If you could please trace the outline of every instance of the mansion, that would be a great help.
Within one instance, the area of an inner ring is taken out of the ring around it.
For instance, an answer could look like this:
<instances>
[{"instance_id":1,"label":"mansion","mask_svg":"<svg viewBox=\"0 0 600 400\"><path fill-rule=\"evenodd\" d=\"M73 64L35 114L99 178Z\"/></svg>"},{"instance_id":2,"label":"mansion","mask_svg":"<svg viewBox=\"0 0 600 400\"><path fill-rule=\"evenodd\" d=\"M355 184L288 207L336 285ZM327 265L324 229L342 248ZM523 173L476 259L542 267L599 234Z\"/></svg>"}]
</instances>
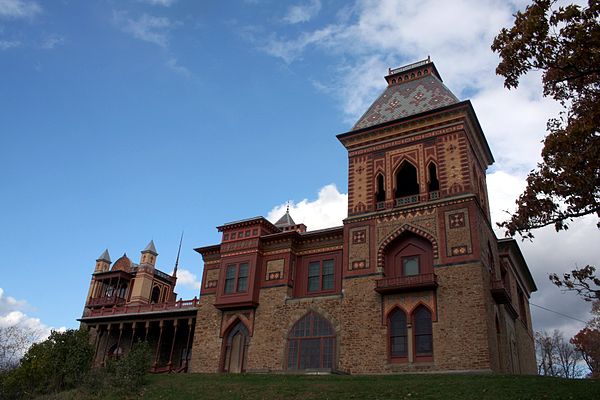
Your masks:
<instances>
[{"instance_id":1,"label":"mansion","mask_svg":"<svg viewBox=\"0 0 600 400\"><path fill-rule=\"evenodd\" d=\"M148 340L155 350L154 371L227 372L323 372L365 374L415 372L470 371L533 374L537 372L528 298L537 289L520 249L514 239L497 239L492 230L486 183L486 170L494 160L470 101L461 101L445 86L433 62L429 59L387 71L387 87L349 132L336 136L348 152L348 215L342 226L310 231L304 224L295 222L288 210L275 224L260 216L217 226L222 238L219 243L194 249L201 255L204 265L199 299L175 301L176 271L171 276L155 268L157 253L153 241L142 251L139 265L123 256L112 265L107 251L98 258L81 322L93 332L97 365L127 352L136 340Z\"/></svg>"}]
</instances>

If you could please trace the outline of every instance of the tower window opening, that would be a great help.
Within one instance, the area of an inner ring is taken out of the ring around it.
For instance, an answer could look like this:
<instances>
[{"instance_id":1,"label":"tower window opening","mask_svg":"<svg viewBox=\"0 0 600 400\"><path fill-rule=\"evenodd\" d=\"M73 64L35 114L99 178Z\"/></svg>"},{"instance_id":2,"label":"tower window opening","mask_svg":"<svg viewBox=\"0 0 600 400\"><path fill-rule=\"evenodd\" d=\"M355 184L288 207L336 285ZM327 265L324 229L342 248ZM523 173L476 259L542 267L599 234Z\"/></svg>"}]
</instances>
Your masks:
<instances>
[{"instance_id":1,"label":"tower window opening","mask_svg":"<svg viewBox=\"0 0 600 400\"><path fill-rule=\"evenodd\" d=\"M384 202L386 199L386 195L384 181L384 176L381 174L379 174L376 179L376 187L377 189L375 197L376 197L376 201L377 203Z\"/></svg>"},{"instance_id":2,"label":"tower window opening","mask_svg":"<svg viewBox=\"0 0 600 400\"><path fill-rule=\"evenodd\" d=\"M405 161L399 168L396 174L396 182L395 197L398 198L416 195L420 194L419 193L419 186L417 178L417 168L410 163Z\"/></svg>"},{"instance_id":3,"label":"tower window opening","mask_svg":"<svg viewBox=\"0 0 600 400\"><path fill-rule=\"evenodd\" d=\"M429 192L439 191L439 182L437 176L437 169L435 163L431 162L428 167L429 176L428 189Z\"/></svg>"}]
</instances>

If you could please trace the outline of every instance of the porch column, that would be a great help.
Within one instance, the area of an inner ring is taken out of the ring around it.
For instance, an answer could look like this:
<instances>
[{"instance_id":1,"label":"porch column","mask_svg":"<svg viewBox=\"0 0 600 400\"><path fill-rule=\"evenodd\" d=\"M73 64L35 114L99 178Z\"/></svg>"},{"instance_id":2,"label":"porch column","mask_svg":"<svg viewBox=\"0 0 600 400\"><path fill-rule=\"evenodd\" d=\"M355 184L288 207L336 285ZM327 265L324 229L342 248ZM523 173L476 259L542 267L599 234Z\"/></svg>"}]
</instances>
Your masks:
<instances>
[{"instance_id":1,"label":"porch column","mask_svg":"<svg viewBox=\"0 0 600 400\"><path fill-rule=\"evenodd\" d=\"M119 325L119 334L116 349L116 358L119 358L120 356L119 351L122 334L123 328L123 324L122 321Z\"/></svg>"},{"instance_id":2,"label":"porch column","mask_svg":"<svg viewBox=\"0 0 600 400\"><path fill-rule=\"evenodd\" d=\"M105 361L107 353L108 345L109 345L110 333L112 325L109 323L107 327L107 332L104 349L103 353L102 364L103 366L105 363Z\"/></svg>"},{"instance_id":3,"label":"porch column","mask_svg":"<svg viewBox=\"0 0 600 400\"><path fill-rule=\"evenodd\" d=\"M133 347L134 341L136 329L136 321L132 322L132 334L129 349L130 352Z\"/></svg>"},{"instance_id":4,"label":"porch column","mask_svg":"<svg viewBox=\"0 0 600 400\"><path fill-rule=\"evenodd\" d=\"M172 367L172 360L175 344L178 326L178 319L174 319L173 322L174 328L173 332L173 336L170 354L168 364L170 370Z\"/></svg>"},{"instance_id":5,"label":"porch column","mask_svg":"<svg viewBox=\"0 0 600 400\"><path fill-rule=\"evenodd\" d=\"M187 373L189 354L189 347L191 336L191 332L192 328L193 318L189 318L188 321L188 333L186 343L186 349L185 356L186 356L185 363L185 367Z\"/></svg>"},{"instance_id":6,"label":"porch column","mask_svg":"<svg viewBox=\"0 0 600 400\"><path fill-rule=\"evenodd\" d=\"M94 363L92 364L96 364L97 359L98 355L99 346L103 335L102 334L103 332L100 324L97 325L96 340L95 344Z\"/></svg>"},{"instance_id":7,"label":"porch column","mask_svg":"<svg viewBox=\"0 0 600 400\"><path fill-rule=\"evenodd\" d=\"M160 356L160 351L162 335L163 332L164 320L159 321L159 334L156 351L154 366L156 368L158 365L159 360Z\"/></svg>"},{"instance_id":8,"label":"porch column","mask_svg":"<svg viewBox=\"0 0 600 400\"><path fill-rule=\"evenodd\" d=\"M150 325L150 321L146 321L145 326L145 332L144 341L146 341L147 343L148 338L148 334Z\"/></svg>"}]
</instances>

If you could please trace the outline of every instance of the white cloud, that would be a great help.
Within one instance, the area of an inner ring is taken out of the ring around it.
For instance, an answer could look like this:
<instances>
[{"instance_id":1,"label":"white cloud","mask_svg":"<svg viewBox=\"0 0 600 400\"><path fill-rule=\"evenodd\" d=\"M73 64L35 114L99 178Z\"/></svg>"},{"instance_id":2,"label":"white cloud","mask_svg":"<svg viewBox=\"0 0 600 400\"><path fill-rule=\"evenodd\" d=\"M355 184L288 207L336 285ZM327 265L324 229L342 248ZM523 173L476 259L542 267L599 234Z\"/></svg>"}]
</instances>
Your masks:
<instances>
[{"instance_id":1,"label":"white cloud","mask_svg":"<svg viewBox=\"0 0 600 400\"><path fill-rule=\"evenodd\" d=\"M151 5L157 5L167 7L169 7L174 4L177 0L137 0L140 2L147 3Z\"/></svg>"},{"instance_id":2,"label":"white cloud","mask_svg":"<svg viewBox=\"0 0 600 400\"><path fill-rule=\"evenodd\" d=\"M188 270L184 269L178 269L177 278L177 287L179 288L183 286L189 289L193 289L199 291L201 287L201 283L197 276Z\"/></svg>"},{"instance_id":3,"label":"white cloud","mask_svg":"<svg viewBox=\"0 0 600 400\"><path fill-rule=\"evenodd\" d=\"M48 337L51 331L52 330L65 331L65 327L57 328L52 328L43 323L39 318L32 317L23 312L32 309L25 300L17 300L13 297L9 296L5 296L3 288L0 288L0 327L8 327L16 325L26 329L30 333L42 340Z\"/></svg>"},{"instance_id":4,"label":"white cloud","mask_svg":"<svg viewBox=\"0 0 600 400\"><path fill-rule=\"evenodd\" d=\"M6 50L12 48L20 47L21 46L21 42L20 41L16 41L0 40L0 50Z\"/></svg>"},{"instance_id":5,"label":"white cloud","mask_svg":"<svg viewBox=\"0 0 600 400\"><path fill-rule=\"evenodd\" d=\"M44 38L40 46L43 49L51 50L60 45L64 44L65 40L65 38L59 35L51 35L45 38Z\"/></svg>"},{"instance_id":6,"label":"white cloud","mask_svg":"<svg viewBox=\"0 0 600 400\"><path fill-rule=\"evenodd\" d=\"M308 230L313 230L343 225L342 222L347 215L348 195L339 192L335 184L329 184L320 189L316 200L303 199L299 202L290 204L290 214L296 223L304 223ZM281 204L273 208L267 215L267 219L275 223L286 211L287 204Z\"/></svg>"},{"instance_id":7,"label":"white cloud","mask_svg":"<svg viewBox=\"0 0 600 400\"><path fill-rule=\"evenodd\" d=\"M0 17L13 18L30 18L41 12L42 8L36 2L23 0L0 0Z\"/></svg>"},{"instance_id":8,"label":"white cloud","mask_svg":"<svg viewBox=\"0 0 600 400\"><path fill-rule=\"evenodd\" d=\"M123 31L128 33L138 39L152 43L162 47L166 47L168 43L168 34L172 24L168 18L164 17L160 17L144 14L138 18L134 19L127 17L126 13L115 11L114 14L114 21L120 26Z\"/></svg>"},{"instance_id":9,"label":"white cloud","mask_svg":"<svg viewBox=\"0 0 600 400\"><path fill-rule=\"evenodd\" d=\"M321 4L320 0L308 0L305 4L290 6L283 20L288 23L295 24L309 21L316 16L319 12L321 8Z\"/></svg>"},{"instance_id":10,"label":"white cloud","mask_svg":"<svg viewBox=\"0 0 600 400\"><path fill-rule=\"evenodd\" d=\"M193 75L189 69L184 66L179 64L176 58L170 58L166 63L167 67L169 68L178 74L179 74L187 78L191 78Z\"/></svg>"}]
</instances>

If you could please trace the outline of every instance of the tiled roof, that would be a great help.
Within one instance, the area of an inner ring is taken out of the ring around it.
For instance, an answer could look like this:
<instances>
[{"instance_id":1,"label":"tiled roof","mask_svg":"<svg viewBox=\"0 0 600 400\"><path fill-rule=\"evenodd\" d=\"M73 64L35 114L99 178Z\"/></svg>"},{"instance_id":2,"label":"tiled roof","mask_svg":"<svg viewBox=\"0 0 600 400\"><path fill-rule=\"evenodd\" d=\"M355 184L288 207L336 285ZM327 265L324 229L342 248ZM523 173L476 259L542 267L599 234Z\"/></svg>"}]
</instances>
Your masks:
<instances>
[{"instance_id":1,"label":"tiled roof","mask_svg":"<svg viewBox=\"0 0 600 400\"><path fill-rule=\"evenodd\" d=\"M130 260L126 255L127 254L123 254L123 256L121 257L113 264L112 271L123 270L121 271L129 272L133 263Z\"/></svg>"},{"instance_id":2,"label":"tiled roof","mask_svg":"<svg viewBox=\"0 0 600 400\"><path fill-rule=\"evenodd\" d=\"M283 227L296 225L289 213L289 208L284 215L274 224L277 227Z\"/></svg>"},{"instance_id":3,"label":"tiled roof","mask_svg":"<svg viewBox=\"0 0 600 400\"><path fill-rule=\"evenodd\" d=\"M351 130L357 130L417 114L453 104L458 102L459 100L441 81L435 74L429 74L418 78L397 84L390 84L379 97L362 116Z\"/></svg>"},{"instance_id":4,"label":"tiled roof","mask_svg":"<svg viewBox=\"0 0 600 400\"><path fill-rule=\"evenodd\" d=\"M149 252L155 255L158 255L153 240L151 240L148 244L144 250L142 250L142 253Z\"/></svg>"},{"instance_id":5,"label":"tiled roof","mask_svg":"<svg viewBox=\"0 0 600 400\"><path fill-rule=\"evenodd\" d=\"M109 254L108 249L105 249L104 251L97 260L98 261L105 261L109 263L111 263L111 259Z\"/></svg>"}]
</instances>

